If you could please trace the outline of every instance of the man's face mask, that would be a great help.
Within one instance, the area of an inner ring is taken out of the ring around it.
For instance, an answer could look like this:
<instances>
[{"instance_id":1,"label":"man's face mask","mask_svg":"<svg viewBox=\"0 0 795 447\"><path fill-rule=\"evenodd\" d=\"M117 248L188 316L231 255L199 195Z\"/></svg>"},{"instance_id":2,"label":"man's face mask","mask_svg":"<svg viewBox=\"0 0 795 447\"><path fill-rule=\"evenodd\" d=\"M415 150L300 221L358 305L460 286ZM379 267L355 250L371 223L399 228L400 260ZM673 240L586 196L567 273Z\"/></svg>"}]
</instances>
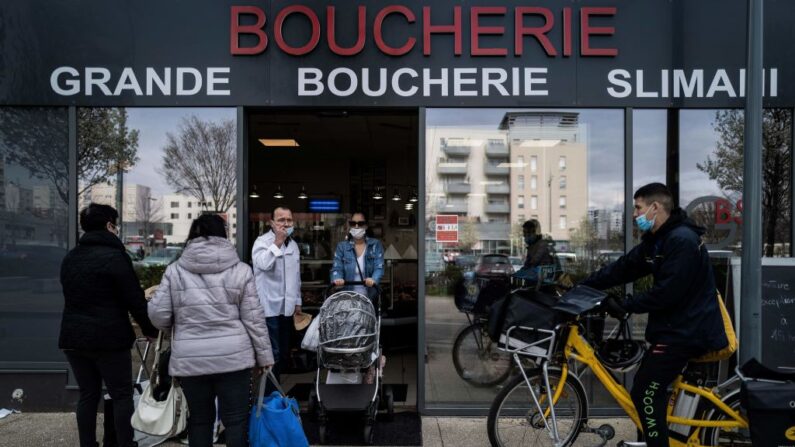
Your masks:
<instances>
[{"instance_id":1,"label":"man's face mask","mask_svg":"<svg viewBox=\"0 0 795 447\"><path fill-rule=\"evenodd\" d=\"M656 218L656 203L652 203L654 204L650 205L646 212L636 217L635 221L640 231L647 232L651 230L654 226ZM647 217L647 215L652 208L653 205L655 208L655 214L654 216L650 221Z\"/></svg>"},{"instance_id":2,"label":"man's face mask","mask_svg":"<svg viewBox=\"0 0 795 447\"><path fill-rule=\"evenodd\" d=\"M524 240L527 246L534 244L540 237L541 236L530 234L524 236Z\"/></svg>"}]
</instances>

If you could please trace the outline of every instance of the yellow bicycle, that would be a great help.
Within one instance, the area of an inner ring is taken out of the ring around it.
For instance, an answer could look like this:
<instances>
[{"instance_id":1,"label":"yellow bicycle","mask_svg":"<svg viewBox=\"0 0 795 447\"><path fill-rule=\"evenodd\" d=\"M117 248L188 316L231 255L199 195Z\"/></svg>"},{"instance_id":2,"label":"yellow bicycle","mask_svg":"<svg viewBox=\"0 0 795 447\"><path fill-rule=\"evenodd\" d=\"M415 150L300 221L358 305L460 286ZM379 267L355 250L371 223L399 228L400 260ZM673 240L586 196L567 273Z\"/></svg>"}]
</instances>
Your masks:
<instances>
[{"instance_id":1,"label":"yellow bicycle","mask_svg":"<svg viewBox=\"0 0 795 447\"><path fill-rule=\"evenodd\" d=\"M546 445L560 447L572 445L581 433L594 433L601 437L603 445L614 436L614 430L608 424L595 429L588 426L588 403L582 382L569 366L578 363L590 370L641 431L639 415L626 388L621 385L596 354L594 347L587 339L582 323L587 311L549 329L519 326L512 326L500 337L501 347L511 355L521 374L513 378L496 396L490 409L488 420L488 436L493 447L501 447ZM714 387L706 387L690 366L676 379L668 406L669 442L672 447L721 446L751 446L748 422L740 407L739 385L741 381L737 375ZM529 370L522 367L522 357L535 357L537 367ZM626 446L646 444L627 442ZM685 418L678 413L692 415Z\"/></svg>"}]
</instances>

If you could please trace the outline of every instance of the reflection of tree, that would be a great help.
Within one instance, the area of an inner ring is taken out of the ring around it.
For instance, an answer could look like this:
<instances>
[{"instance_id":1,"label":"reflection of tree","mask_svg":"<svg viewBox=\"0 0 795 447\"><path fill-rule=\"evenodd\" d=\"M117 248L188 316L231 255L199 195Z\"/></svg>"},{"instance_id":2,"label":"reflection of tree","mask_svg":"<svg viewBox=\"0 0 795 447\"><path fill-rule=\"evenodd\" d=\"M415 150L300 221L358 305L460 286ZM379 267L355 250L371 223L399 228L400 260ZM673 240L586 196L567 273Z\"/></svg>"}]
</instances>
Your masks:
<instances>
[{"instance_id":1,"label":"reflection of tree","mask_svg":"<svg viewBox=\"0 0 795 447\"><path fill-rule=\"evenodd\" d=\"M479 236L476 223L468 221L463 221L459 220L459 238L458 247L463 252L471 252L476 244L479 242Z\"/></svg>"},{"instance_id":2,"label":"reflection of tree","mask_svg":"<svg viewBox=\"0 0 795 447\"><path fill-rule=\"evenodd\" d=\"M64 204L68 203L68 127L63 109L51 108L1 108L0 113L0 136L3 152L8 162L22 166L30 172L31 176L51 183ZM78 112L78 178L81 186L80 195L95 184L107 181L115 172L118 164L128 169L136 162L138 130L127 130L127 111L119 108L80 108Z\"/></svg>"},{"instance_id":3,"label":"reflection of tree","mask_svg":"<svg viewBox=\"0 0 795 447\"><path fill-rule=\"evenodd\" d=\"M572 247L577 255L577 262L572 267L572 276L578 279L584 277L594 269L595 261L597 259L599 247L599 241L597 227L589 218L585 217L580 220L580 225L570 233L570 239Z\"/></svg>"},{"instance_id":4,"label":"reflection of tree","mask_svg":"<svg viewBox=\"0 0 795 447\"><path fill-rule=\"evenodd\" d=\"M163 163L160 172L177 192L192 196L204 203L211 200L215 212L225 212L236 203L236 166L235 125L232 120L224 120L218 123L201 120L194 115L183 120L177 134L167 133L167 143L164 148Z\"/></svg>"},{"instance_id":5,"label":"reflection of tree","mask_svg":"<svg viewBox=\"0 0 795 447\"><path fill-rule=\"evenodd\" d=\"M790 141L792 118L788 109L765 109L763 113L763 181L762 204L763 226L765 234L765 255L771 257L776 240L786 240L786 234L791 213L789 206L789 174L791 156ZM712 156L708 156L706 162L697 164L698 169L708 174L712 180L716 180L722 189L742 193L743 185L744 116L741 110L717 111L713 126L719 135L717 146Z\"/></svg>"},{"instance_id":6,"label":"reflection of tree","mask_svg":"<svg viewBox=\"0 0 795 447\"><path fill-rule=\"evenodd\" d=\"M77 195L81 195L95 185L100 183L107 182L117 173L117 169L129 170L138 160L137 153L139 130L129 130L127 126L128 115L125 108L79 108L78 113L78 176L80 188Z\"/></svg>"},{"instance_id":7,"label":"reflection of tree","mask_svg":"<svg viewBox=\"0 0 795 447\"><path fill-rule=\"evenodd\" d=\"M147 192L147 194L139 196L136 211L136 221L139 222L142 227L144 239L148 239L149 235L153 234L156 224L162 221L162 200L157 200L151 196L151 193Z\"/></svg>"}]
</instances>

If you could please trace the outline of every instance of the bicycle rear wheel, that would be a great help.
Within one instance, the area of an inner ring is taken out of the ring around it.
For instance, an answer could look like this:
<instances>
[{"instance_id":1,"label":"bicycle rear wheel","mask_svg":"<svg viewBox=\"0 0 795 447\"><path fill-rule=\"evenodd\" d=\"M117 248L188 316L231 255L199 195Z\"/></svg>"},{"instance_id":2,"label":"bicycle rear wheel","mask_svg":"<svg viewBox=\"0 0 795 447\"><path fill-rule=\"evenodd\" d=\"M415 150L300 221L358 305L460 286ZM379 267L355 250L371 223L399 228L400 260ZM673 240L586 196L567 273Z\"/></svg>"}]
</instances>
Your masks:
<instances>
[{"instance_id":1,"label":"bicycle rear wheel","mask_svg":"<svg viewBox=\"0 0 795 447\"><path fill-rule=\"evenodd\" d=\"M493 447L506 447L555 446L549 431L545 426L543 418L534 402L527 384L523 376L519 375L509 382L497 395L490 409L488 419L488 436ZM561 394L554 406L559 436L563 446L569 446L577 439L587 415L587 401L582 386L570 373L564 382ZM549 402L541 369L527 370L529 382L543 410L548 410ZM549 370L549 380L554 394L560 381L561 370ZM551 418L547 417L551 425Z\"/></svg>"},{"instance_id":2,"label":"bicycle rear wheel","mask_svg":"<svg viewBox=\"0 0 795 447\"><path fill-rule=\"evenodd\" d=\"M705 446L718 447L749 447L753 446L748 428L729 428L715 427L717 428L703 428L701 444ZM741 408L740 395L739 391L728 395L723 402L733 410L745 414ZM719 409L715 408L711 413L707 415L707 419L713 421L724 421L729 419L728 415Z\"/></svg>"},{"instance_id":3,"label":"bicycle rear wheel","mask_svg":"<svg viewBox=\"0 0 795 447\"><path fill-rule=\"evenodd\" d=\"M460 377L476 387L487 387L496 385L506 380L511 370L511 359L510 355L498 349L496 344L489 336L483 324L475 323L464 329L455 340L453 348L453 361L456 371Z\"/></svg>"}]
</instances>

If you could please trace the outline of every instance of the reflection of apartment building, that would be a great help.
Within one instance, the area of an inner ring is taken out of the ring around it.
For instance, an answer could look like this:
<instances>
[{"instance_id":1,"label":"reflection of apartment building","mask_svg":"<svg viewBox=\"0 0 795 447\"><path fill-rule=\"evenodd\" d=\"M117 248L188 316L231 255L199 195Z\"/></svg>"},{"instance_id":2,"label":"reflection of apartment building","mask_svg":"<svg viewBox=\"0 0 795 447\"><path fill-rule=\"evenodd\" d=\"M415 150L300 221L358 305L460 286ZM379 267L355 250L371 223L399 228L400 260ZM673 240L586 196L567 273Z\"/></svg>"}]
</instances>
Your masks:
<instances>
[{"instance_id":1,"label":"reflection of apartment building","mask_svg":"<svg viewBox=\"0 0 795 447\"><path fill-rule=\"evenodd\" d=\"M599 239L607 239L615 235L623 234L624 216L622 210L588 209L588 219L594 227Z\"/></svg>"},{"instance_id":2,"label":"reflection of apartment building","mask_svg":"<svg viewBox=\"0 0 795 447\"><path fill-rule=\"evenodd\" d=\"M5 177L5 161L4 157L0 155L0 211L6 210L6 195L5 190L6 192Z\"/></svg>"},{"instance_id":3,"label":"reflection of apartment building","mask_svg":"<svg viewBox=\"0 0 795 447\"><path fill-rule=\"evenodd\" d=\"M33 189L24 187L13 181L9 181L5 186L5 210L15 213L29 213L34 209L33 193Z\"/></svg>"},{"instance_id":4,"label":"reflection of apartment building","mask_svg":"<svg viewBox=\"0 0 795 447\"><path fill-rule=\"evenodd\" d=\"M170 243L184 243L188 236L191 224L193 220L209 210L215 210L211 201L202 203L194 197L177 194L168 194L163 196L161 213L163 217L164 222L171 224L171 233L166 236ZM236 207L231 207L224 217L228 221L229 235L229 239L235 242L236 232Z\"/></svg>"},{"instance_id":5,"label":"reflection of apartment building","mask_svg":"<svg viewBox=\"0 0 795 447\"><path fill-rule=\"evenodd\" d=\"M472 249L486 253L510 251L510 218L509 152L504 136L495 126L493 130L453 127L435 127L427 131L427 171L428 215L433 216L439 214L455 214L460 216L463 223L459 225L460 238L474 238ZM463 240L463 246L471 242Z\"/></svg>"},{"instance_id":6,"label":"reflection of apartment building","mask_svg":"<svg viewBox=\"0 0 795 447\"><path fill-rule=\"evenodd\" d=\"M515 223L534 218L541 223L542 231L559 241L569 240L571 230L577 228L588 212L588 162L585 126L578 122L578 112L512 112L506 113L499 128L506 131L510 152L510 220Z\"/></svg>"},{"instance_id":7,"label":"reflection of apartment building","mask_svg":"<svg viewBox=\"0 0 795 447\"><path fill-rule=\"evenodd\" d=\"M152 221L155 216L158 205L154 203L156 199L152 197L150 187L136 184L125 184L122 196L122 223L129 222ZM92 203L104 204L116 207L117 205L116 199L117 189L114 184L101 183L94 185L85 192L80 198L80 210Z\"/></svg>"}]
</instances>

